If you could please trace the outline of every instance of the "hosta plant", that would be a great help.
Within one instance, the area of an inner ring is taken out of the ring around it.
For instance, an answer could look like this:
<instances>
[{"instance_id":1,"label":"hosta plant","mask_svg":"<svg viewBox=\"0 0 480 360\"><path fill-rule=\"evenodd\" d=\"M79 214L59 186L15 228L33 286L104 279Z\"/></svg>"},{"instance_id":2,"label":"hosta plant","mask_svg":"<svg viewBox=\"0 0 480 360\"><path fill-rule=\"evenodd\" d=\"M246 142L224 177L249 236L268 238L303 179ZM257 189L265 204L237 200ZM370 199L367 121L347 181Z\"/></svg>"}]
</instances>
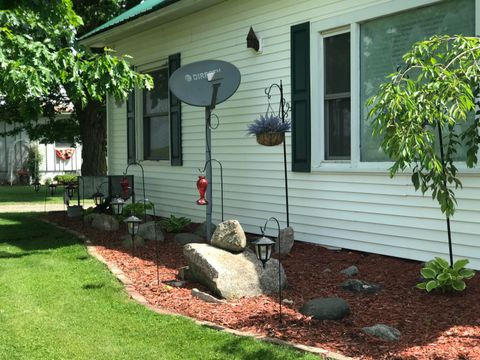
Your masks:
<instances>
[{"instance_id":1,"label":"hosta plant","mask_svg":"<svg viewBox=\"0 0 480 360\"><path fill-rule=\"evenodd\" d=\"M168 218L162 219L160 222L161 227L163 231L173 233L178 233L191 223L191 219L184 217L176 217L172 215Z\"/></svg>"},{"instance_id":2,"label":"hosta plant","mask_svg":"<svg viewBox=\"0 0 480 360\"><path fill-rule=\"evenodd\" d=\"M443 293L448 292L463 291L466 287L465 280L471 279L475 274L474 270L464 268L470 261L466 259L457 260L451 268L449 264L445 259L438 257L434 259L427 262L425 266L420 271L424 281L416 285L417 288L430 292L435 290Z\"/></svg>"}]
</instances>

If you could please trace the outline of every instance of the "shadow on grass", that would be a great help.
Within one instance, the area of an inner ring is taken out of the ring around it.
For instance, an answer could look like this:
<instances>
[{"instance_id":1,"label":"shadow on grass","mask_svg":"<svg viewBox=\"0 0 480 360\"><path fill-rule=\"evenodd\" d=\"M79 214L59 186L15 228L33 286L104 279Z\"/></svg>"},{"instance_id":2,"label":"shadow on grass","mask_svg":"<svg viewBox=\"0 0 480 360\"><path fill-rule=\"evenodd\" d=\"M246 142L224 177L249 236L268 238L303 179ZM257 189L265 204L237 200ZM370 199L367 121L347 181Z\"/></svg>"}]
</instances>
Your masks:
<instances>
[{"instance_id":1,"label":"shadow on grass","mask_svg":"<svg viewBox=\"0 0 480 360\"><path fill-rule=\"evenodd\" d=\"M0 242L17 248L24 252L8 251L3 250L0 254L0 258L10 258L27 256L63 247L75 245L80 243L79 239L65 232L39 220L35 214L23 213L5 213L0 215ZM33 233L31 229L35 229Z\"/></svg>"}]
</instances>

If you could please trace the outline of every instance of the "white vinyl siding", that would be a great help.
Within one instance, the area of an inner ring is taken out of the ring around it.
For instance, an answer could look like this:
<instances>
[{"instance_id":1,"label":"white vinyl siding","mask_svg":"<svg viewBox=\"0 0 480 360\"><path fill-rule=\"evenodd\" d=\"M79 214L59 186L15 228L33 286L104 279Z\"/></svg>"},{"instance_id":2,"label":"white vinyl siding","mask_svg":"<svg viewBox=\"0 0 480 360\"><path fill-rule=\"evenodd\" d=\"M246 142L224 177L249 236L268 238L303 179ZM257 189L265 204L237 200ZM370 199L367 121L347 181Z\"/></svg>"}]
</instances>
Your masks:
<instances>
[{"instance_id":1,"label":"white vinyl siding","mask_svg":"<svg viewBox=\"0 0 480 360\"><path fill-rule=\"evenodd\" d=\"M321 133L318 122L320 111L318 107L319 91L313 83L318 76L319 52L317 35L323 31L350 26L352 39L360 39L360 31L355 22L435 2L427 0L298 0L243 0L227 1L179 19L164 23L151 30L131 36L127 34L111 45L119 53L131 54L136 67L151 63L177 52L182 53L182 65L206 59L218 59L230 62L240 69L242 79L238 91L227 101L217 106L215 112L219 118L219 127L212 131L212 156L223 163L225 219L238 218L246 231L257 232L267 217L276 216L285 227L285 216L282 148L257 146L255 139L246 135L246 126L266 111L267 100L263 89L282 80L286 99L290 102L290 26L307 21L311 21L312 144L319 143L316 139ZM314 243L422 260L448 253L445 221L436 202L415 192L407 174L390 179L385 163L360 163L357 141L352 133L352 161L348 164L332 164L318 168L319 159L313 157L317 150L312 146L312 173L289 173L290 217L296 239ZM183 167L173 167L163 162L144 161L147 197L156 203L157 214L164 216L186 216L197 222L205 220L205 208L194 204L198 196L195 183L205 160L204 109L182 104L182 129ZM473 267L480 269L480 243L477 239L480 229L480 179L476 170L462 176L465 189L457 191L458 209L452 221L454 255L468 257ZM126 107L109 103L109 174L122 174L127 164L126 143ZM218 167L213 163L213 220L220 222L220 179ZM263 52L258 54L246 48L246 36L251 25L263 43ZM352 123L358 139L360 131L358 120L359 99L352 99ZM288 169L291 169L291 138L286 134ZM136 186L141 186L140 171L132 167L128 172L137 175ZM360 92L359 80L352 79L352 92ZM352 64L352 74L359 71L358 61ZM278 95L274 94L272 99L274 108L278 105ZM351 56L355 58L359 50L353 46Z\"/></svg>"}]
</instances>

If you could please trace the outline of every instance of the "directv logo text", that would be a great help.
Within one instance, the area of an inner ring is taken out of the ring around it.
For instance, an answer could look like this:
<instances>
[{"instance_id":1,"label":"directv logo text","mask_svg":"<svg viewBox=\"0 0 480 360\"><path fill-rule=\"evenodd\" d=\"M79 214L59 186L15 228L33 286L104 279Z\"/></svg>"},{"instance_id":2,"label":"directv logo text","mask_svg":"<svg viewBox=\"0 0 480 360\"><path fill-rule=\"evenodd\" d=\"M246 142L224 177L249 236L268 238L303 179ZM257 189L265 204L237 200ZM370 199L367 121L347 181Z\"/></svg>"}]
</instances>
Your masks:
<instances>
[{"instance_id":1,"label":"directv logo text","mask_svg":"<svg viewBox=\"0 0 480 360\"><path fill-rule=\"evenodd\" d=\"M185 75L185 81L190 82L193 80L194 81L205 79L208 79L208 75L213 73L217 73L221 72L221 69L219 68L212 70L194 74L190 75L190 74Z\"/></svg>"}]
</instances>

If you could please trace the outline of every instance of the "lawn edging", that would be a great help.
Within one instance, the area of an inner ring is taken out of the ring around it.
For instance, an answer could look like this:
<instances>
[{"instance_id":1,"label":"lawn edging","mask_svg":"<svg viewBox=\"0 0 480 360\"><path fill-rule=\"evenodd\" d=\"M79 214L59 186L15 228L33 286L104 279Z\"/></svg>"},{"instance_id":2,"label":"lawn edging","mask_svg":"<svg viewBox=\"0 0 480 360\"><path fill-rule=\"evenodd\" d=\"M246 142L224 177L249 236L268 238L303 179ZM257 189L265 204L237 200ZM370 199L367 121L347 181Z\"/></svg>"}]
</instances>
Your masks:
<instances>
[{"instance_id":1,"label":"lawn edging","mask_svg":"<svg viewBox=\"0 0 480 360\"><path fill-rule=\"evenodd\" d=\"M145 306L156 313L163 315L177 316L188 319L201 326L243 337L251 337L261 341L294 348L300 351L311 353L317 355L323 360L353 360L354 358L348 357L340 354L316 347L300 344L251 332L242 331L233 329L207 321L196 319L177 312L175 312L151 305L135 288L131 280L127 277L123 271L114 264L108 261L100 254L97 251L91 240L83 234L60 225L45 219L40 220L67 232L81 239L84 243L88 254L104 264L109 270L124 286L130 298Z\"/></svg>"}]
</instances>

